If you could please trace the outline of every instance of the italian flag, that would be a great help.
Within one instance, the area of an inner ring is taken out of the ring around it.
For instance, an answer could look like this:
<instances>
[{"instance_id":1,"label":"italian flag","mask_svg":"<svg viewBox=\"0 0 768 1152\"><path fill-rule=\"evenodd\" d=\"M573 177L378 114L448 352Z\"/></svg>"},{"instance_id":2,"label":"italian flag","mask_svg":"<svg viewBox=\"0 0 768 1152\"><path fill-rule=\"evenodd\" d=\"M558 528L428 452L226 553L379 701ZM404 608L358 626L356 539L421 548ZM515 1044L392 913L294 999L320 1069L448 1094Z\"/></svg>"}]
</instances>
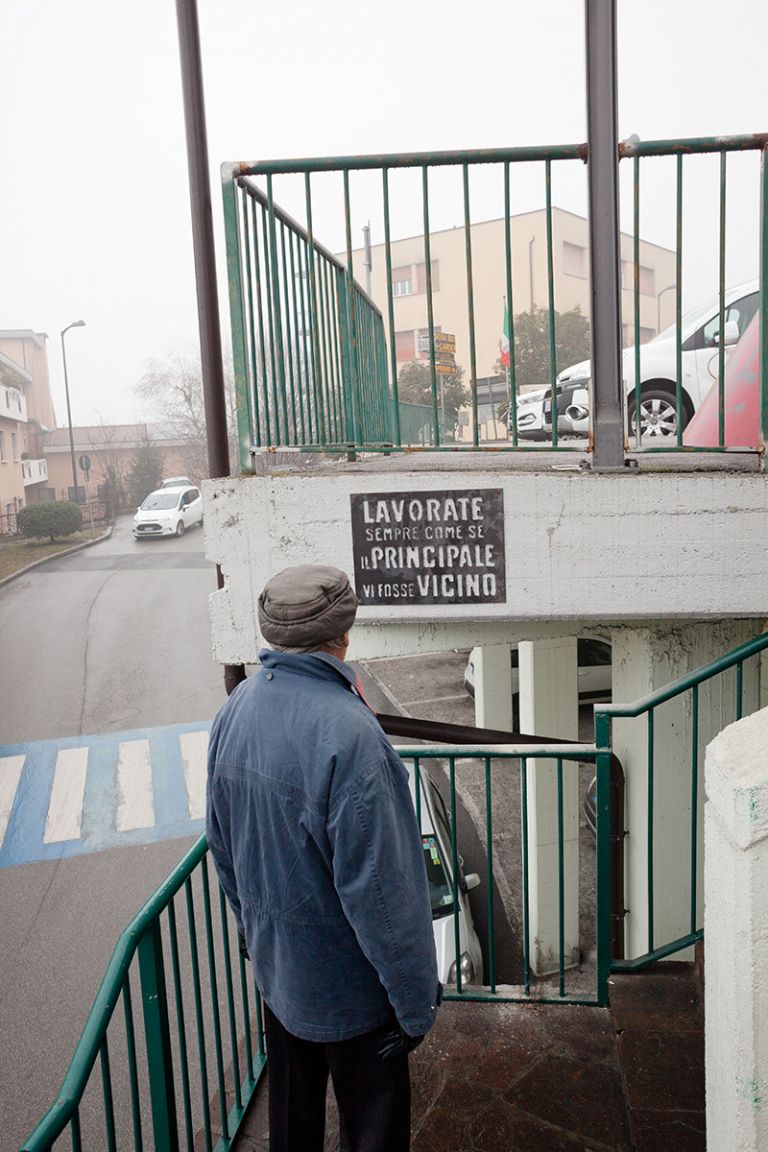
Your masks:
<instances>
[{"instance_id":1,"label":"italian flag","mask_svg":"<svg viewBox=\"0 0 768 1152\"><path fill-rule=\"evenodd\" d=\"M505 300L504 314L503 331L500 346L500 363L502 367L508 368L510 365L510 330L508 308Z\"/></svg>"}]
</instances>

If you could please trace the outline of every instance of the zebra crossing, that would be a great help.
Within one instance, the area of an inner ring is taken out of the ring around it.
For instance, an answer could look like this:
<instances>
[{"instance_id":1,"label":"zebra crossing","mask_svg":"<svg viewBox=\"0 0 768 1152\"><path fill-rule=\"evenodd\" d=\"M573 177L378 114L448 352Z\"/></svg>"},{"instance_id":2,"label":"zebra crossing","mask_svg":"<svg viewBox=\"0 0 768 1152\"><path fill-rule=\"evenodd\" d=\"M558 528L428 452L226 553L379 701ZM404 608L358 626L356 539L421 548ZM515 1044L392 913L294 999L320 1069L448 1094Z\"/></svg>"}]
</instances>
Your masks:
<instances>
[{"instance_id":1,"label":"zebra crossing","mask_svg":"<svg viewBox=\"0 0 768 1152\"><path fill-rule=\"evenodd\" d=\"M37 861L53 860L121 845L142 844L201 832L204 821L208 724L185 724L158 728L47 741L0 747L0 868Z\"/></svg>"}]
</instances>

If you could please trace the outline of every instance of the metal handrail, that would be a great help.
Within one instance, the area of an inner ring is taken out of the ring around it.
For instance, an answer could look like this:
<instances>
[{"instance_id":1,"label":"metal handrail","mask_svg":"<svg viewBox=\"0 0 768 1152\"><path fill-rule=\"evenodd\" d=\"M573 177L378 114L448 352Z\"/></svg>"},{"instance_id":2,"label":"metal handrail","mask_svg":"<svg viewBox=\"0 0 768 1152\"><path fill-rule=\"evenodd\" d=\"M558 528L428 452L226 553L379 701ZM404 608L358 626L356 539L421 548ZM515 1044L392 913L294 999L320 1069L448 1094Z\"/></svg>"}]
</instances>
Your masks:
<instances>
[{"instance_id":1,"label":"metal handrail","mask_svg":"<svg viewBox=\"0 0 768 1152\"><path fill-rule=\"evenodd\" d=\"M630 704L618 705L595 706L595 714L609 718L633 718L639 716L723 672L742 663L747 659L763 651L768 649L768 632L743 644L730 652L695 671L679 678L662 688Z\"/></svg>"},{"instance_id":2,"label":"metal handrail","mask_svg":"<svg viewBox=\"0 0 768 1152\"><path fill-rule=\"evenodd\" d=\"M768 633L764 633L690 673L632 703L595 707L595 743L605 756L613 752L612 722L616 719L646 718L647 764L647 831L637 845L638 851L645 852L647 916L647 936L644 953L629 960L612 955L610 969L615 972L637 972L660 960L680 952L704 938L697 913L700 893L700 836L698 827L700 806L699 686L732 669L736 669L734 720L742 718L744 703L743 668L745 661L768 649ZM674 938L658 942L655 918L655 850L654 814L656 791L655 709L687 693L691 693L690 780L690 843L688 873L689 879L689 931L682 935L673 928Z\"/></svg>"},{"instance_id":3,"label":"metal handrail","mask_svg":"<svg viewBox=\"0 0 768 1152\"><path fill-rule=\"evenodd\" d=\"M50 1147L73 1117L85 1091L88 1080L95 1065L111 1019L118 1002L125 978L140 942L149 928L177 893L207 851L207 840L203 834L191 847L169 875L149 898L119 937L60 1088L57 1099L22 1146L21 1152L39 1152Z\"/></svg>"}]
</instances>

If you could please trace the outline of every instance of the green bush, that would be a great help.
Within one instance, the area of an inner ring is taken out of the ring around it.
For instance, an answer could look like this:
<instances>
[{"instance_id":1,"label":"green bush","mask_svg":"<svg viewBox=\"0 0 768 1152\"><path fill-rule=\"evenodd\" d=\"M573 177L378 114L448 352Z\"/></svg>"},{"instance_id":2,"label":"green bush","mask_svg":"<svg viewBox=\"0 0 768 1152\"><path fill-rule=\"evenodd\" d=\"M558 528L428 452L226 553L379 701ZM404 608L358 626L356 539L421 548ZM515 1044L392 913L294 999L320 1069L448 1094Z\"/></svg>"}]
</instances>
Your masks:
<instances>
[{"instance_id":1,"label":"green bush","mask_svg":"<svg viewBox=\"0 0 768 1152\"><path fill-rule=\"evenodd\" d=\"M56 536L66 536L78 531L82 526L82 515L80 506L70 501L44 501L26 506L19 511L17 517L18 530L28 537L48 537L53 543Z\"/></svg>"}]
</instances>

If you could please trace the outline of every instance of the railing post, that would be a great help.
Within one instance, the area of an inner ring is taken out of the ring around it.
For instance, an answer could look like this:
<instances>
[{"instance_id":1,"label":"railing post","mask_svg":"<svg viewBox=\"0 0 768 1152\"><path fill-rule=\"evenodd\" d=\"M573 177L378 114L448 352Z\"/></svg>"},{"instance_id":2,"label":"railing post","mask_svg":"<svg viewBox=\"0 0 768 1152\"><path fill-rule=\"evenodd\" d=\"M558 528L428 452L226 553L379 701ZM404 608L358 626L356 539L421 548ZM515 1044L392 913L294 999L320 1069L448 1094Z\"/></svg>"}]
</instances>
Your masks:
<instances>
[{"instance_id":1,"label":"railing post","mask_svg":"<svg viewBox=\"0 0 768 1152\"><path fill-rule=\"evenodd\" d=\"M147 1059L155 1152L178 1152L179 1147L167 994L164 974L161 930L159 920L155 920L138 945L138 953L142 1003L146 1040Z\"/></svg>"},{"instance_id":2,"label":"railing post","mask_svg":"<svg viewBox=\"0 0 768 1152\"><path fill-rule=\"evenodd\" d=\"M596 778L596 886L596 948L597 952L596 991L597 1003L602 1006L608 1004L608 979L610 974L611 952L611 838L610 815L611 763L611 716L595 709Z\"/></svg>"},{"instance_id":3,"label":"railing post","mask_svg":"<svg viewBox=\"0 0 768 1152\"><path fill-rule=\"evenodd\" d=\"M618 145L617 120L616 23L615 0L586 0L589 229L590 234L591 324L593 398L594 466L602 470L624 468L624 394L620 333L621 316L619 274Z\"/></svg>"}]
</instances>

